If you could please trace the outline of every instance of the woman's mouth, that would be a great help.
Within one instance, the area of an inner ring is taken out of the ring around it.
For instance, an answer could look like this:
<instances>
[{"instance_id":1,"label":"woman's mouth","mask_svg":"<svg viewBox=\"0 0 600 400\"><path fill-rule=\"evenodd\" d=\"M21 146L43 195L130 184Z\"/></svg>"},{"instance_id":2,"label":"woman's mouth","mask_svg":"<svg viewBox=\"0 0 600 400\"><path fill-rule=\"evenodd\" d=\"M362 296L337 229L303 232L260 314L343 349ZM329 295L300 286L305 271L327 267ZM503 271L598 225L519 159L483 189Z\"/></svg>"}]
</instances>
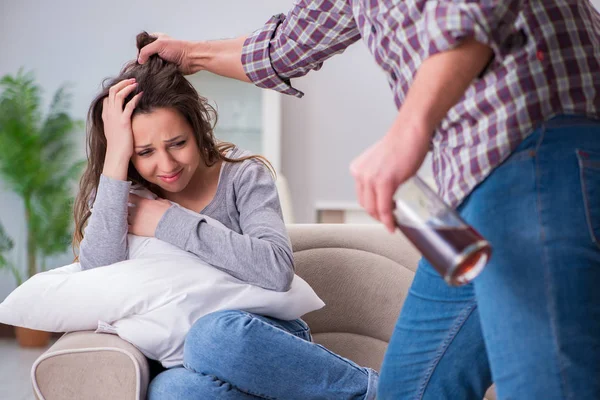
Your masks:
<instances>
[{"instance_id":1,"label":"woman's mouth","mask_svg":"<svg viewBox=\"0 0 600 400\"><path fill-rule=\"evenodd\" d=\"M172 183L178 180L182 173L183 169L182 169L177 172L177 173L170 175L165 175L159 176L160 179L167 183Z\"/></svg>"}]
</instances>

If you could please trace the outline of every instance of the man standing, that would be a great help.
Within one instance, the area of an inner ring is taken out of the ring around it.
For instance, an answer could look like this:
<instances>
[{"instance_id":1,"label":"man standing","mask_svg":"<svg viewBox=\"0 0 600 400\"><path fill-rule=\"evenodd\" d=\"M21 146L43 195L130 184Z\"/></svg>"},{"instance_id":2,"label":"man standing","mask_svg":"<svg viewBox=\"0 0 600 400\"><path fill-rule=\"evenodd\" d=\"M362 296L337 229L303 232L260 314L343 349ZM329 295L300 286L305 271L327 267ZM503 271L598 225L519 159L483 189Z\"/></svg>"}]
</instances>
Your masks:
<instances>
[{"instance_id":1,"label":"man standing","mask_svg":"<svg viewBox=\"0 0 600 400\"><path fill-rule=\"evenodd\" d=\"M428 150L432 148L434 173L442 197L493 244L495 255L474 283L450 289L426 261L422 259L386 354L381 375L378 399L481 399L494 378L499 398L588 399L600 397L600 292L596 287L600 280L600 129L600 17L588 0L425 1L298 0L287 15L276 15L251 35L231 40L191 42L175 40L164 35L140 51L140 64L153 54L177 63L185 74L206 70L299 97L303 94L292 87L289 80L320 68L323 62L361 38L387 76L399 112L388 132L350 164L361 206L393 232L392 195L399 185L416 173Z\"/></svg>"}]
</instances>

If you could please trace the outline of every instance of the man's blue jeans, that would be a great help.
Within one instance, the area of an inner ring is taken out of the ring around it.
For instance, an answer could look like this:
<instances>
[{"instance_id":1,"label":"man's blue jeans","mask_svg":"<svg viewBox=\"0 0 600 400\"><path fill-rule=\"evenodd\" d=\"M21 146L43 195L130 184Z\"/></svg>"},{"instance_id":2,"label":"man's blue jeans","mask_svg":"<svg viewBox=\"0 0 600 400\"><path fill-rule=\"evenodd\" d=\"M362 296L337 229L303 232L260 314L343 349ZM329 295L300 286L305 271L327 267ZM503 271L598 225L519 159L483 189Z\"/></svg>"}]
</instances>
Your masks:
<instances>
[{"instance_id":1,"label":"man's blue jeans","mask_svg":"<svg viewBox=\"0 0 600 400\"><path fill-rule=\"evenodd\" d=\"M426 261L422 260L398 321L384 361L378 393L378 400L423 399L482 399L486 389L495 381L499 399L600 399L600 121L573 116L559 116L545 123L523 142L511 156L474 190L458 209L462 217L490 241L493 247L493 254L489 263L472 284L457 288L449 287Z\"/></svg>"},{"instance_id":2,"label":"man's blue jeans","mask_svg":"<svg viewBox=\"0 0 600 400\"><path fill-rule=\"evenodd\" d=\"M184 347L184 366L167 370L159 374L150 384L148 400L232 399L300 399L304 400L317 399L341 400L346 399L374 399L378 380L377 372L358 365L333 353L321 346L310 342L311 338L309 328L302 320L284 321L239 311L224 311L210 314L198 320L187 335Z\"/></svg>"}]
</instances>

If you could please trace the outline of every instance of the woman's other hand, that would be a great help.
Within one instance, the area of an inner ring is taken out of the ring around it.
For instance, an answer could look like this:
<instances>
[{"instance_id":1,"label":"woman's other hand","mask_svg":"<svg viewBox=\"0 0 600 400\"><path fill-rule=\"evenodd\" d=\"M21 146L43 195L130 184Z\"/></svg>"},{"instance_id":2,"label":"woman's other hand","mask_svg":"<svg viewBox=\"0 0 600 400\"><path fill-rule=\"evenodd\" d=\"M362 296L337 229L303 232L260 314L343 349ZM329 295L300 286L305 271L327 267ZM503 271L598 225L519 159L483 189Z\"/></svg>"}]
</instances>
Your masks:
<instances>
[{"instance_id":1,"label":"woman's other hand","mask_svg":"<svg viewBox=\"0 0 600 400\"><path fill-rule=\"evenodd\" d=\"M132 194L129 195L128 220L128 227L129 233L140 236L154 237L156 229L160 220L166 211L171 207L171 203L165 199L158 198L154 200L145 198Z\"/></svg>"}]
</instances>

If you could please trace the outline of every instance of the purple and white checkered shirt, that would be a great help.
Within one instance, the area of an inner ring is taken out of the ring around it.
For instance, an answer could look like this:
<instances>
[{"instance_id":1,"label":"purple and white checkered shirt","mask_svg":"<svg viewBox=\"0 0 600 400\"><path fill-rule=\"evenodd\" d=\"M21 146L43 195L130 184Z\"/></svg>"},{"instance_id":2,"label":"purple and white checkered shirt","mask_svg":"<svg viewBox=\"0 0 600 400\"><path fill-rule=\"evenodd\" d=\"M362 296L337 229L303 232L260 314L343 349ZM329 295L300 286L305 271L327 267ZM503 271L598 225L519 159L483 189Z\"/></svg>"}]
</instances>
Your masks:
<instances>
[{"instance_id":1,"label":"purple and white checkered shirt","mask_svg":"<svg viewBox=\"0 0 600 400\"><path fill-rule=\"evenodd\" d=\"M558 114L578 114L600 118L600 16L588 0L516 0L474 1L390 0L298 0L287 15L275 15L261 28L248 37L242 50L242 61L246 74L256 85L299 97L304 94L290 86L290 78L303 76L311 70L318 70L326 59L338 53L362 37L379 65L386 73L397 107L401 106L420 63L429 56L453 48L464 38L471 37L493 48L494 57L484 74L473 82L459 102L450 110L433 137L433 164L435 176L442 198L455 207L531 133L537 124Z\"/></svg>"}]
</instances>

